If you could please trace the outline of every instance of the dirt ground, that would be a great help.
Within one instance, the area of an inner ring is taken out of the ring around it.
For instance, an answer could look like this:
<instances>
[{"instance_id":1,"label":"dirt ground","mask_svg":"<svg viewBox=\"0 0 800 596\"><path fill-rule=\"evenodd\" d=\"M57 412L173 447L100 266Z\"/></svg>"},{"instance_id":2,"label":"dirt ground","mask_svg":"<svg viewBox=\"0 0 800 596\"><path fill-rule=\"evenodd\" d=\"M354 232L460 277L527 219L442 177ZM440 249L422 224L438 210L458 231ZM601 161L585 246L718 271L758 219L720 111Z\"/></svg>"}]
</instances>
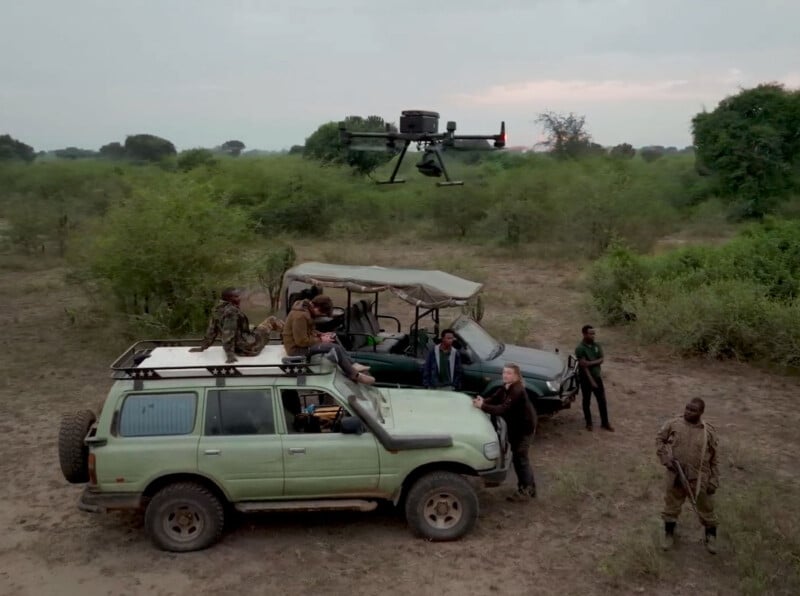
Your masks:
<instances>
[{"instance_id":1,"label":"dirt ground","mask_svg":"<svg viewBox=\"0 0 800 596\"><path fill-rule=\"evenodd\" d=\"M87 330L70 322L90 318L76 289L65 282L65 269L59 265L31 268L31 262L0 261L0 292L5 306L0 313L0 373L0 595L92 595L317 594L582 594L735 594L739 590L736 564L721 520L720 553L714 558L703 551L700 526L685 511L675 552L665 556L651 548L629 552L656 537L659 527L661 472L654 455L654 433L665 419L680 412L687 398L699 396L707 401L707 417L718 429L722 442L722 491L735 491L742 477L767 461L770 473L791 483L797 475L800 417L795 406L799 381L739 364L682 360L666 356L657 349L632 346L624 330L597 328L606 351L605 375L614 433L584 431L580 405L542 421L532 451L540 498L527 505L506 502L509 486L481 492L481 516L475 532L457 543L435 544L411 537L401 516L388 507L369 514L269 515L236 519L219 544L203 552L178 555L156 551L143 533L141 516L132 514L89 515L76 510L79 486L70 485L62 478L55 449L60 414L81 407L97 408L109 386L108 366L116 355L107 331ZM472 249L417 243L392 249L375 244L344 252L330 243L303 247L302 260L371 261L377 264L459 268L476 274L487 284L487 328L520 332L529 345L567 352L573 348L588 315L576 265L526 258L477 257ZM638 571L629 561L644 558L644 569L665 565L660 575Z\"/></svg>"}]
</instances>

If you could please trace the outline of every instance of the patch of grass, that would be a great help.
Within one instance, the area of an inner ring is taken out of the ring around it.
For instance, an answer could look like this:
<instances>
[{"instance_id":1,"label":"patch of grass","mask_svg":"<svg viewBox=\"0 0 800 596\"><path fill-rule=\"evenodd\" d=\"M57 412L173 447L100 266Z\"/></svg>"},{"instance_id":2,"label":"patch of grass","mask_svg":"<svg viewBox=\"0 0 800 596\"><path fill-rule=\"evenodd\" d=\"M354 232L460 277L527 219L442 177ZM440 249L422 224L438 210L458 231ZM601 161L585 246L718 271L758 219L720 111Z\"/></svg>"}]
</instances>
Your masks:
<instances>
[{"instance_id":1,"label":"patch of grass","mask_svg":"<svg viewBox=\"0 0 800 596\"><path fill-rule=\"evenodd\" d=\"M422 268L438 270L478 283L485 283L488 278L488 274L485 269L481 268L473 261L468 258L447 256L449 257L437 258L433 259Z\"/></svg>"},{"instance_id":2,"label":"patch of grass","mask_svg":"<svg viewBox=\"0 0 800 596\"><path fill-rule=\"evenodd\" d=\"M623 538L619 540L613 551L603 559L600 565L600 571L610 578L616 585L623 580L649 580L654 581L662 579L667 573L669 564L660 550L659 542L660 536L660 530L648 521L631 525Z\"/></svg>"},{"instance_id":3,"label":"patch of grass","mask_svg":"<svg viewBox=\"0 0 800 596\"><path fill-rule=\"evenodd\" d=\"M53 268L59 261L51 258L45 257L38 258L20 254L6 254L0 256L0 271L16 272L37 271L41 271Z\"/></svg>"},{"instance_id":4,"label":"patch of grass","mask_svg":"<svg viewBox=\"0 0 800 596\"><path fill-rule=\"evenodd\" d=\"M718 514L721 520L721 537L728 540L739 578L741 595L754 596L762 594L785 595L800 595L800 494L795 486L790 486L776 479L761 479L750 485L732 487L721 494L718 504Z\"/></svg>"},{"instance_id":5,"label":"patch of grass","mask_svg":"<svg viewBox=\"0 0 800 596\"><path fill-rule=\"evenodd\" d=\"M556 502L574 505L588 498L596 502L602 500L605 496L611 483L605 474L593 463L580 463L573 465L562 465L554 472L551 491Z\"/></svg>"},{"instance_id":6,"label":"patch of grass","mask_svg":"<svg viewBox=\"0 0 800 596\"><path fill-rule=\"evenodd\" d=\"M486 319L481 323L491 335L500 341L515 345L528 345L532 343L532 339L531 335L535 322L534 316L524 313L520 313L505 317L493 317L490 319Z\"/></svg>"}]
</instances>

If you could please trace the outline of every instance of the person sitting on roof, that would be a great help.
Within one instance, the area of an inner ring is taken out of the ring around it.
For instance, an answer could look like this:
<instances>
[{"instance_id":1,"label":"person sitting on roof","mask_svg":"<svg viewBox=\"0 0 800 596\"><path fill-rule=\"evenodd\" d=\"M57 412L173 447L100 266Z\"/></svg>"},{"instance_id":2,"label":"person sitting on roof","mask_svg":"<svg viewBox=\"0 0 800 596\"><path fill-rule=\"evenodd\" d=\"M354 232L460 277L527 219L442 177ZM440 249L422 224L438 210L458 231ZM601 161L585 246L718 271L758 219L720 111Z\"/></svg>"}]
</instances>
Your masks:
<instances>
[{"instance_id":1,"label":"person sitting on roof","mask_svg":"<svg viewBox=\"0 0 800 596\"><path fill-rule=\"evenodd\" d=\"M299 300L294 303L286 319L282 332L282 339L285 350L288 356L299 356L333 352L337 363L347 377L360 383L371 384L375 382L374 378L364 373L369 368L352 361L347 353L341 345L334 342L334 334L330 333L319 334L315 329L314 318L322 316L330 316L333 309L333 302L329 296L322 294L316 296L311 300Z\"/></svg>"},{"instance_id":2,"label":"person sitting on roof","mask_svg":"<svg viewBox=\"0 0 800 596\"><path fill-rule=\"evenodd\" d=\"M257 356L269 340L270 332L274 330L281 330L283 325L276 317L270 316L260 323L255 329L251 332L248 318L240 308L241 292L238 288L229 287L222 291L221 299L213 309L205 335L199 347L190 348L189 352L200 352L207 350L219 335L226 355L226 363L232 363L237 361L236 355L245 356Z\"/></svg>"}]
</instances>

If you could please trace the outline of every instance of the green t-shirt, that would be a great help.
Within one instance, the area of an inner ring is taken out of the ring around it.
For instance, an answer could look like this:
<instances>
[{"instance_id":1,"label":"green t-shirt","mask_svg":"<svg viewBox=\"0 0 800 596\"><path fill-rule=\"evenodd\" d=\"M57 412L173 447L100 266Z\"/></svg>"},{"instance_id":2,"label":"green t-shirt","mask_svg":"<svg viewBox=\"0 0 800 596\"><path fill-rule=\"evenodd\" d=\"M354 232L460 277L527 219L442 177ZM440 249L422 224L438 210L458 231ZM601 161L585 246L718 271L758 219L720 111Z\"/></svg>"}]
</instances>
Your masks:
<instances>
[{"instance_id":1,"label":"green t-shirt","mask_svg":"<svg viewBox=\"0 0 800 596\"><path fill-rule=\"evenodd\" d=\"M589 361L595 360L603 358L603 351L601 346L596 342L589 344L582 342L575 348L575 355L577 359L585 359ZM592 376L597 379L601 379L601 365L597 364L589 367L589 371Z\"/></svg>"},{"instance_id":2,"label":"green t-shirt","mask_svg":"<svg viewBox=\"0 0 800 596\"><path fill-rule=\"evenodd\" d=\"M440 384L451 384L452 380L450 368L450 351L446 352L440 349L439 356L439 376L438 374Z\"/></svg>"}]
</instances>

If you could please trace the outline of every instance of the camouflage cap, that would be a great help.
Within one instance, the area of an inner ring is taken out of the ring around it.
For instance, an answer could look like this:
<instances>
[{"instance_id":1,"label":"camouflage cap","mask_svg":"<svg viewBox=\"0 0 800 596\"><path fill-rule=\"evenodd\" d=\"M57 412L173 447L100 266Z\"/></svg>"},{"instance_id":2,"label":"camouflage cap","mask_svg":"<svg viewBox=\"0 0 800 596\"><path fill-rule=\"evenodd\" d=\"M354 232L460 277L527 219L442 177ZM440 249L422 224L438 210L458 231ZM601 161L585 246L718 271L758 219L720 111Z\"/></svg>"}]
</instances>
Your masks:
<instances>
[{"instance_id":1,"label":"camouflage cap","mask_svg":"<svg viewBox=\"0 0 800 596\"><path fill-rule=\"evenodd\" d=\"M331 298L327 295L321 294L313 298L311 302L326 316L331 316L333 309L333 302Z\"/></svg>"}]
</instances>

